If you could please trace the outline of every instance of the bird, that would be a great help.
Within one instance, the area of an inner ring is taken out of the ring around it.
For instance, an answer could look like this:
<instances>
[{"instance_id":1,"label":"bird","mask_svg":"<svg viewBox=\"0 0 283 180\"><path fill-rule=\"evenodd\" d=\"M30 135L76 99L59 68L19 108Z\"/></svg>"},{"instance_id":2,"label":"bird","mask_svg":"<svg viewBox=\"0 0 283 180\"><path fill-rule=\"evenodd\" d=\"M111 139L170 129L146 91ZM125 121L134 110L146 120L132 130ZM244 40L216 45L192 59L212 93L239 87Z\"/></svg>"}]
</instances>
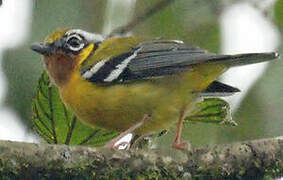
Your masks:
<instances>
[{"instance_id":1,"label":"bird","mask_svg":"<svg viewBox=\"0 0 283 180\"><path fill-rule=\"evenodd\" d=\"M182 149L186 148L187 142L181 140L182 125L184 118L192 113L197 102L204 96L222 96L231 95L239 91L238 89L218 81L218 77L230 68L237 66L259 63L276 59L280 56L275 52L254 53L227 55L212 53L198 47L186 44L179 40L169 40L161 38L152 38L141 36L119 36L109 37L79 29L58 29L42 42L36 42L31 45L31 49L43 56L43 60L50 79L58 87L61 100L81 121L93 127L117 131L122 134L107 143L104 147L112 149L117 148L117 142L123 137L129 133L137 134L142 136L151 134L161 130L168 129L176 124L176 134L172 144L173 148Z\"/></svg>"}]
</instances>

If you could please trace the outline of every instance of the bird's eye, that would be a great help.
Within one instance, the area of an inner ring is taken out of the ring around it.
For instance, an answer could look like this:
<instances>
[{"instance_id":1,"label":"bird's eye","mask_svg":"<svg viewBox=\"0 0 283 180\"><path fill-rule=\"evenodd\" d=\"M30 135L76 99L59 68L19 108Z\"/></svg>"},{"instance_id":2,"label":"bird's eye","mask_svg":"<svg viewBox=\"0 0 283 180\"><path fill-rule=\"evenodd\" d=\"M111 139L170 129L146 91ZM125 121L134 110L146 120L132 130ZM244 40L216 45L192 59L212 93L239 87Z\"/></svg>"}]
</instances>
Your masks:
<instances>
[{"instance_id":1,"label":"bird's eye","mask_svg":"<svg viewBox=\"0 0 283 180\"><path fill-rule=\"evenodd\" d=\"M77 35L72 35L74 36L70 36L67 40L66 42L67 48L73 51L77 51L81 50L84 46L84 44L81 37Z\"/></svg>"},{"instance_id":2,"label":"bird's eye","mask_svg":"<svg viewBox=\"0 0 283 180\"><path fill-rule=\"evenodd\" d=\"M76 48L80 46L80 42L79 39L75 38L76 37L72 37L72 38L68 40L68 44L71 45L71 46Z\"/></svg>"}]
</instances>

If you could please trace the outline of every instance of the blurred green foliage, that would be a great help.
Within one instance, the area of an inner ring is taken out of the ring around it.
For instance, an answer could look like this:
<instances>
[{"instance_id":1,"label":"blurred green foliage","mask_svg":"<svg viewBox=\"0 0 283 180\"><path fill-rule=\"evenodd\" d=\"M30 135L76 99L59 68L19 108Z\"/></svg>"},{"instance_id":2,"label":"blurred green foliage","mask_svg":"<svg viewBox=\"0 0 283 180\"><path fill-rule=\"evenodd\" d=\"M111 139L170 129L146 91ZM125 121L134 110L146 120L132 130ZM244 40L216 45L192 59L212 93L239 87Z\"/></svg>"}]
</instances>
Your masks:
<instances>
[{"instance_id":1,"label":"blurred green foliage","mask_svg":"<svg viewBox=\"0 0 283 180\"><path fill-rule=\"evenodd\" d=\"M9 86L8 95L6 100L6 104L14 108L26 123L30 125L31 115L31 106L32 98L35 94L36 85L42 71L43 65L38 55L29 50L29 45L34 41L41 41L44 37L60 27L74 27L96 32L101 32L103 27L105 11L107 1L96 0L92 1L82 0L38 1L34 1L32 25L30 36L28 40L22 45L14 49L10 49L5 52L3 64L3 68L8 78ZM280 95L283 89L282 77L282 60L270 63L266 73L251 90L235 115L234 120L240 125L236 127L217 126L212 124L189 124L184 127L184 139L190 140L195 145L211 144L281 135L282 135L283 100ZM172 39L180 39L189 44L193 44L214 52L218 52L220 45L220 37L219 16L222 7L219 0L176 0L173 4L160 11L143 23L137 26L133 31L134 34L148 35L154 37L164 37ZM279 0L276 4L274 16L274 21L283 34L283 1ZM159 0L153 0L149 1L143 0L138 0L136 6L135 15L140 14ZM160 145L166 147L173 140L174 132L173 130L159 140ZM283 54L283 49L281 45L281 54Z\"/></svg>"},{"instance_id":2,"label":"blurred green foliage","mask_svg":"<svg viewBox=\"0 0 283 180\"><path fill-rule=\"evenodd\" d=\"M221 6L218 4L219 0L209 0L211 1L203 0L190 0L192 1L184 0L179 0L172 3L172 4L156 14L133 31L137 34L146 34L153 37L160 37L172 39L178 39L182 40L187 43L195 45L214 52L218 52L220 45L220 35L218 21L218 11L216 7ZM160 0L153 0L151 1L138 1L136 6L138 15L142 11L144 11Z\"/></svg>"}]
</instances>

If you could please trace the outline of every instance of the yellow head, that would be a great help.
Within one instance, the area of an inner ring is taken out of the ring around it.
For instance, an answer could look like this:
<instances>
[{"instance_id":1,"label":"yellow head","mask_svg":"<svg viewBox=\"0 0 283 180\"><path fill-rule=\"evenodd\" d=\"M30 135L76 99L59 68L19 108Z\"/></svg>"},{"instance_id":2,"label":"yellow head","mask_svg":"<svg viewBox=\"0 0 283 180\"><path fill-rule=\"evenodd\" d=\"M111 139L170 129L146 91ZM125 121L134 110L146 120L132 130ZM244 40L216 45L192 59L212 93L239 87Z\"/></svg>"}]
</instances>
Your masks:
<instances>
[{"instance_id":1,"label":"yellow head","mask_svg":"<svg viewBox=\"0 0 283 180\"><path fill-rule=\"evenodd\" d=\"M47 37L43 43L35 43L31 45L31 49L39 54L43 55L46 68L50 76L53 81L57 86L61 86L68 81L72 72L93 52L104 39L101 35L96 34L83 31L79 29L64 29L62 30L57 30L52 34Z\"/></svg>"}]
</instances>

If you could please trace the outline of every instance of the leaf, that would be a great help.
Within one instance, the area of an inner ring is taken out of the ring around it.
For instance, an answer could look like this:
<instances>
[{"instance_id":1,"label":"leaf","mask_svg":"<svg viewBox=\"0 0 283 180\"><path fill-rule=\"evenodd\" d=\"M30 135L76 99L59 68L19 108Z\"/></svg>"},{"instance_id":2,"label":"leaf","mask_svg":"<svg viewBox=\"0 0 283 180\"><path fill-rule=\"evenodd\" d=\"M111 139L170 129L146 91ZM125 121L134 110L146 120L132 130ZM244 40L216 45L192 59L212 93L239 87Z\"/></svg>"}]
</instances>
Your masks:
<instances>
[{"instance_id":1,"label":"leaf","mask_svg":"<svg viewBox=\"0 0 283 180\"><path fill-rule=\"evenodd\" d=\"M237 124L236 122L232 120L231 112L230 111L230 107L228 103L222 99L218 98L206 98L200 102L196 104L196 108L195 109L192 113L192 115L185 118L184 123L194 122L213 123L223 124L227 125L236 126Z\"/></svg>"},{"instance_id":2,"label":"leaf","mask_svg":"<svg viewBox=\"0 0 283 180\"><path fill-rule=\"evenodd\" d=\"M39 81L36 92L36 96L33 100L32 111L33 109L33 126L35 131L47 142L53 144L81 145L102 145L106 142L115 137L118 134L115 132L93 128L89 126L84 124L65 107L61 100L59 96L58 90L55 86L51 84L48 76L46 72L43 72Z\"/></svg>"}]
</instances>

